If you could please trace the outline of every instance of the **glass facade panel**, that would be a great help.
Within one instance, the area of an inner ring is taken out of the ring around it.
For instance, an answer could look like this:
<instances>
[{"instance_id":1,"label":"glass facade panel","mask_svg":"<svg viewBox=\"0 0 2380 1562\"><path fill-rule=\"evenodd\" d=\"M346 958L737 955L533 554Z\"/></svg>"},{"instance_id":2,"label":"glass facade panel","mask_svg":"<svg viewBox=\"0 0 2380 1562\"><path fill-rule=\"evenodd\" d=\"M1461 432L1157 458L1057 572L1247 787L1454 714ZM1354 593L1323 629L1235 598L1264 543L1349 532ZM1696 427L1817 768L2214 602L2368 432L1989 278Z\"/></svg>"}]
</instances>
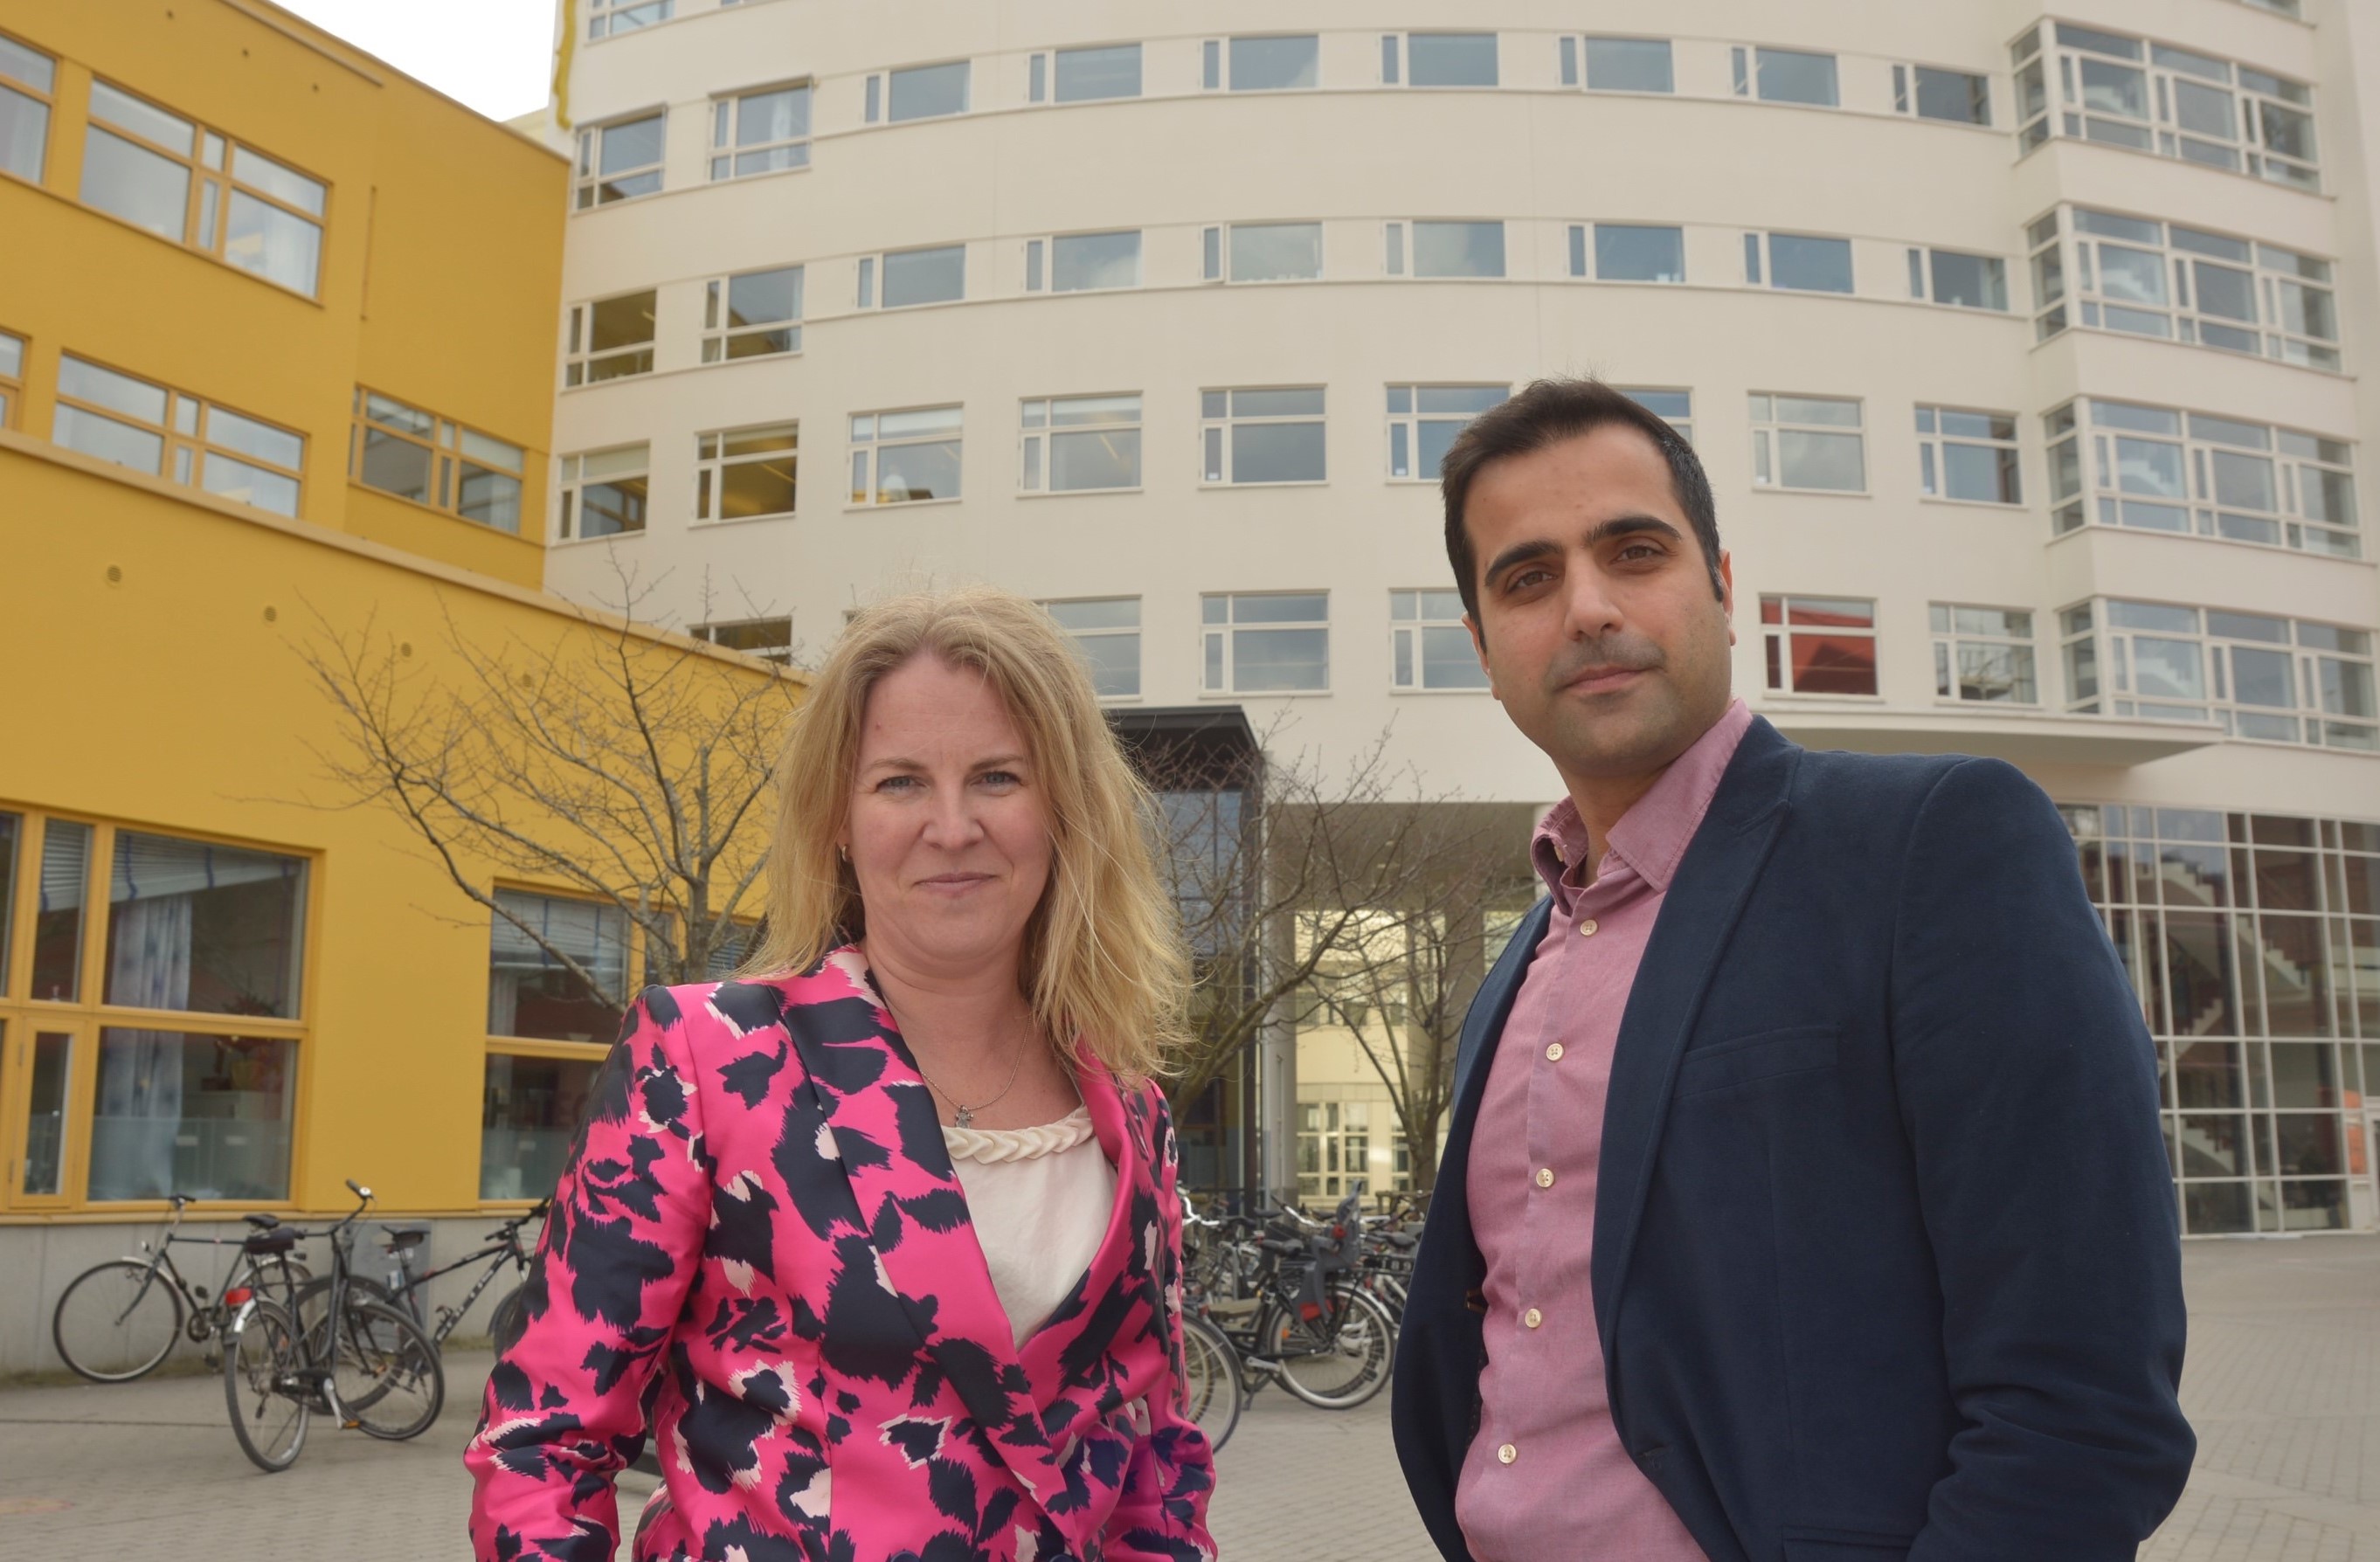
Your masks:
<instances>
[{"instance_id":1,"label":"glass facade panel","mask_svg":"<svg viewBox=\"0 0 2380 1562\"><path fill-rule=\"evenodd\" d=\"M92 1202L158 1199L178 1192L200 1199L276 1201L287 1197L297 1047L290 1040L107 1027L101 1032L87 1194Z\"/></svg>"},{"instance_id":2,"label":"glass facade panel","mask_svg":"<svg viewBox=\"0 0 2380 1562\"><path fill-rule=\"evenodd\" d=\"M486 1059L480 1195L484 1200L535 1200L550 1194L565 1163L574 1136L585 1120L601 1061L595 1059L555 1059L495 1053Z\"/></svg>"},{"instance_id":3,"label":"glass facade panel","mask_svg":"<svg viewBox=\"0 0 2380 1562\"><path fill-rule=\"evenodd\" d=\"M296 1018L299 1011L298 975L304 931L307 873L302 858L119 829L115 835L111 870L103 1002L141 1009Z\"/></svg>"},{"instance_id":4,"label":"glass facade panel","mask_svg":"<svg viewBox=\"0 0 2380 1562\"><path fill-rule=\"evenodd\" d=\"M564 963L565 956L613 995L625 990L627 920L619 911L579 901L500 889L494 893L501 911L492 917L488 1031L491 1035L608 1043L614 1039L622 1015Z\"/></svg>"}]
</instances>

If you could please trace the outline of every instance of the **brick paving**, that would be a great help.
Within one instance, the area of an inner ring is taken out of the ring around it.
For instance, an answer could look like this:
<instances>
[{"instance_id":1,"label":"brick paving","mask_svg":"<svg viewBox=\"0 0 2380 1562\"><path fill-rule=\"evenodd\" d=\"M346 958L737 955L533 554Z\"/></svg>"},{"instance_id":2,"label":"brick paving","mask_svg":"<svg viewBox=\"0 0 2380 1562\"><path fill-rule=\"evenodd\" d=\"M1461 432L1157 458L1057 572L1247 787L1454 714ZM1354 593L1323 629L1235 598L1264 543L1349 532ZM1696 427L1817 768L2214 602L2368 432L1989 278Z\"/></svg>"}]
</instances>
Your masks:
<instances>
[{"instance_id":1,"label":"brick paving","mask_svg":"<svg viewBox=\"0 0 2380 1562\"><path fill-rule=\"evenodd\" d=\"M315 1426L297 1468L269 1478L246 1464L228 1432L218 1377L179 1377L118 1387L52 1386L0 1388L0 1560L131 1562L220 1558L400 1562L458 1556L468 1492L456 1458L471 1426L488 1357L462 1352L449 1358L449 1406L439 1424L415 1443L391 1446ZM2192 1244L2186 1258L2193 1328L2184 1398L2202 1438L2199 1465L2174 1518L2141 1553L2142 1562L2380 1562L2380 1238ZM1386 1398L1342 1415L1312 1411L1274 1387L1257 1397L1222 1456L1212 1523L1224 1556L1235 1562L1428 1562L1434 1557L1404 1495L1390 1445ZM624 1507L633 1511L647 1483L624 1481Z\"/></svg>"}]
</instances>

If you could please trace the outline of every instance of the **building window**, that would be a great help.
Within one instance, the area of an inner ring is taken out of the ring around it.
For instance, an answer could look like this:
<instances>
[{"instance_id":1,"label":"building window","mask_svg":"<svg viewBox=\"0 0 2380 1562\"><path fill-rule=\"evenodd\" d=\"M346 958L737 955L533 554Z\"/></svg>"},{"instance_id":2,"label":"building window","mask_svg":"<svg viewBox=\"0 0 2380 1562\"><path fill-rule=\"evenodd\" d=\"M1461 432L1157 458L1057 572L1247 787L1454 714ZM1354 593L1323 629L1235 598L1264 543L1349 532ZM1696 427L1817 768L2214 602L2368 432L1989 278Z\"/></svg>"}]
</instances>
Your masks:
<instances>
[{"instance_id":1,"label":"building window","mask_svg":"<svg viewBox=\"0 0 2380 1562\"><path fill-rule=\"evenodd\" d=\"M176 1192L219 1201L282 1200L288 1194L295 1060L307 1034L301 1022L310 863L295 854L66 819L0 814L0 928L32 922L31 960L24 968L0 963L0 1035L25 1037L27 1141L16 1196L62 1204L160 1200ZM162 1010L176 1016L170 1029L136 1016ZM84 981L88 970L97 972L96 1001ZM86 1147L82 1157L68 1155L70 1140Z\"/></svg>"},{"instance_id":2,"label":"building window","mask_svg":"<svg viewBox=\"0 0 2380 1562\"><path fill-rule=\"evenodd\" d=\"M1368 1181L1370 1144L1367 1102L1301 1102L1297 1142L1299 1193L1301 1200L1331 1204Z\"/></svg>"},{"instance_id":3,"label":"building window","mask_svg":"<svg viewBox=\"0 0 2380 1562\"><path fill-rule=\"evenodd\" d=\"M17 409L21 399L26 344L24 338L0 331L0 428L14 428Z\"/></svg>"},{"instance_id":4,"label":"building window","mask_svg":"<svg viewBox=\"0 0 2380 1562\"><path fill-rule=\"evenodd\" d=\"M41 183L45 164L46 140L55 87L55 61L51 57L0 34L0 170L34 183Z\"/></svg>"},{"instance_id":5,"label":"building window","mask_svg":"<svg viewBox=\"0 0 2380 1562\"><path fill-rule=\"evenodd\" d=\"M2100 912L2156 1043L2165 1131L2180 1180L2183 1229L2189 1235L2345 1229L2350 1221L2347 1172L2363 1177L2363 1159L2342 1153L2363 1130L2363 1108L2380 1075L2380 923L2372 916L2380 884L2380 828L2362 822L2139 806L2064 805L2086 890Z\"/></svg>"},{"instance_id":6,"label":"building window","mask_svg":"<svg viewBox=\"0 0 2380 1562\"><path fill-rule=\"evenodd\" d=\"M2339 332L2330 262L2265 244L2160 222L2078 208L2070 212L2071 252L2079 324L2214 347L2330 370L2340 368ZM2036 281L2046 272L2057 279L2058 297L2062 300L2064 273L2054 213L2034 225ZM2061 302L2043 314L2036 333L2045 338L2067 325L2067 312Z\"/></svg>"},{"instance_id":7,"label":"building window","mask_svg":"<svg viewBox=\"0 0 2380 1562\"><path fill-rule=\"evenodd\" d=\"M864 118L867 123L877 123L880 115L891 123L965 114L970 108L970 62L964 60L895 69L866 79Z\"/></svg>"},{"instance_id":8,"label":"building window","mask_svg":"<svg viewBox=\"0 0 2380 1562\"><path fill-rule=\"evenodd\" d=\"M698 434L695 520L725 521L791 515L795 513L798 436L796 421Z\"/></svg>"},{"instance_id":9,"label":"building window","mask_svg":"<svg viewBox=\"0 0 2380 1562\"><path fill-rule=\"evenodd\" d=\"M1475 386L1400 384L1387 387L1389 471L1390 478L1436 482L1446 450L1469 421L1504 401L1510 394L1507 385Z\"/></svg>"},{"instance_id":10,"label":"building window","mask_svg":"<svg viewBox=\"0 0 2380 1562\"><path fill-rule=\"evenodd\" d=\"M1687 444L1693 444L1692 394L1686 390L1615 387L1630 398L1665 420Z\"/></svg>"},{"instance_id":11,"label":"building window","mask_svg":"<svg viewBox=\"0 0 2380 1562\"><path fill-rule=\"evenodd\" d=\"M1670 226L1592 224L1593 275L1597 280L1677 283L1685 281L1682 228ZM1588 276L1589 226L1576 224L1569 228L1570 273L1575 277Z\"/></svg>"},{"instance_id":12,"label":"building window","mask_svg":"<svg viewBox=\"0 0 2380 1562\"><path fill-rule=\"evenodd\" d=\"M1388 273L1403 273L1403 229L1409 225L1412 231L1412 275L1424 278L1486 278L1505 276L1505 238L1502 222L1417 221L1409 224L1387 224Z\"/></svg>"},{"instance_id":13,"label":"building window","mask_svg":"<svg viewBox=\"0 0 2380 1562\"><path fill-rule=\"evenodd\" d=\"M707 364L801 351L804 267L792 266L714 279L706 285L701 359Z\"/></svg>"},{"instance_id":14,"label":"building window","mask_svg":"<svg viewBox=\"0 0 2380 1562\"><path fill-rule=\"evenodd\" d=\"M1874 602L1868 600L1793 596L1763 595L1759 599L1766 662L1766 687L1779 694L1873 696L1878 693Z\"/></svg>"},{"instance_id":15,"label":"building window","mask_svg":"<svg viewBox=\"0 0 2380 1562\"><path fill-rule=\"evenodd\" d=\"M715 181L808 166L812 88L806 83L742 93L714 101L710 177Z\"/></svg>"},{"instance_id":16,"label":"building window","mask_svg":"<svg viewBox=\"0 0 2380 1562\"><path fill-rule=\"evenodd\" d=\"M1134 598L1044 601L1043 605L1072 641L1090 671L1096 693L1103 699L1138 698L1141 693L1140 599Z\"/></svg>"},{"instance_id":17,"label":"building window","mask_svg":"<svg viewBox=\"0 0 2380 1562\"><path fill-rule=\"evenodd\" d=\"M2376 704L2371 636L2367 631L2264 615L2112 599L2076 606L2060 615L2069 674L2070 708L2095 713L2107 708L2118 717L2204 721L2211 718L2236 738L2380 751L2380 704Z\"/></svg>"},{"instance_id":18,"label":"building window","mask_svg":"<svg viewBox=\"0 0 2380 1562\"><path fill-rule=\"evenodd\" d=\"M1203 274L1209 281L1225 280L1224 257L1229 256L1228 280L1234 283L1315 280L1322 275L1322 227L1317 223L1242 224L1205 228Z\"/></svg>"},{"instance_id":19,"label":"building window","mask_svg":"<svg viewBox=\"0 0 2380 1562\"><path fill-rule=\"evenodd\" d=\"M2001 311L2008 309L2006 262L2000 258L1938 249L1908 248L1907 253L1911 297L1941 305Z\"/></svg>"},{"instance_id":20,"label":"building window","mask_svg":"<svg viewBox=\"0 0 2380 1562\"><path fill-rule=\"evenodd\" d=\"M648 289L570 308L566 335L565 385L573 386L652 372L657 293Z\"/></svg>"},{"instance_id":21,"label":"building window","mask_svg":"<svg viewBox=\"0 0 2380 1562\"><path fill-rule=\"evenodd\" d=\"M1821 491L1861 492L1865 490L1862 404L1855 399L1756 394L1749 397L1753 430L1755 482L1761 486Z\"/></svg>"},{"instance_id":22,"label":"building window","mask_svg":"<svg viewBox=\"0 0 2380 1562\"><path fill-rule=\"evenodd\" d=\"M1840 104L1835 55L1766 47L1734 47L1730 52L1734 94L1771 102L1831 106Z\"/></svg>"},{"instance_id":23,"label":"building window","mask_svg":"<svg viewBox=\"0 0 2380 1562\"><path fill-rule=\"evenodd\" d=\"M1054 98L1059 103L1139 97L1142 93L1142 46L1136 43L1066 49L1031 55L1028 64L1028 102L1043 103L1050 94L1050 66L1054 63Z\"/></svg>"},{"instance_id":24,"label":"building window","mask_svg":"<svg viewBox=\"0 0 2380 1562\"><path fill-rule=\"evenodd\" d=\"M2092 398L2059 408L2044 418L2049 449L2054 529L2059 533L2095 524L2213 537L2348 557L2361 555L2350 446L2337 439L2203 414Z\"/></svg>"},{"instance_id":25,"label":"building window","mask_svg":"<svg viewBox=\"0 0 2380 1562\"><path fill-rule=\"evenodd\" d=\"M862 413L850 418L852 504L890 504L956 498L961 493L962 408L952 406L908 410Z\"/></svg>"},{"instance_id":26,"label":"building window","mask_svg":"<svg viewBox=\"0 0 2380 1562\"><path fill-rule=\"evenodd\" d=\"M1391 590L1390 594L1392 686L1401 690L1485 690L1489 684L1463 619L1464 611L1457 590Z\"/></svg>"},{"instance_id":27,"label":"building window","mask_svg":"<svg viewBox=\"0 0 2380 1562\"><path fill-rule=\"evenodd\" d=\"M701 641L781 665L791 665L792 656L791 617L777 617L695 625L689 633Z\"/></svg>"},{"instance_id":28,"label":"building window","mask_svg":"<svg viewBox=\"0 0 2380 1562\"><path fill-rule=\"evenodd\" d=\"M65 354L61 358L52 438L60 446L234 501L290 516L298 515L305 443L303 436L181 393Z\"/></svg>"},{"instance_id":29,"label":"building window","mask_svg":"<svg viewBox=\"0 0 2380 1562\"><path fill-rule=\"evenodd\" d=\"M1026 244L1026 291L1068 292L1131 287L1140 285L1142 236L1139 229L1112 232L1053 236L1028 239Z\"/></svg>"},{"instance_id":30,"label":"building window","mask_svg":"<svg viewBox=\"0 0 2380 1562\"><path fill-rule=\"evenodd\" d=\"M627 922L618 909L556 896L500 889L493 892L498 910L492 918L488 1030L490 1036L601 1043L615 1035L622 1016L571 968L573 964L613 994L623 990L627 963Z\"/></svg>"},{"instance_id":31,"label":"building window","mask_svg":"<svg viewBox=\"0 0 2380 1562\"><path fill-rule=\"evenodd\" d=\"M1558 41L1560 85L1571 87L1581 85L1580 57L1585 56L1584 83L1586 90L1669 93L1675 90L1670 40L1591 36L1574 39L1566 35Z\"/></svg>"},{"instance_id":32,"label":"building window","mask_svg":"<svg viewBox=\"0 0 2380 1562\"><path fill-rule=\"evenodd\" d=\"M1985 76L1921 66L1894 65L1892 71L1895 113L1987 127L1991 123L1989 79Z\"/></svg>"},{"instance_id":33,"label":"building window","mask_svg":"<svg viewBox=\"0 0 2380 1562\"><path fill-rule=\"evenodd\" d=\"M313 297L317 289L326 188L322 183L176 115L94 79L80 186L82 202L178 243L187 244L293 291Z\"/></svg>"},{"instance_id":34,"label":"building window","mask_svg":"<svg viewBox=\"0 0 2380 1562\"><path fill-rule=\"evenodd\" d=\"M1254 694L1326 692L1329 686L1328 593L1210 594L1202 598L1202 688L1205 692Z\"/></svg>"},{"instance_id":35,"label":"building window","mask_svg":"<svg viewBox=\"0 0 2380 1562\"><path fill-rule=\"evenodd\" d=\"M1202 47L1202 85L1206 90L1240 91L1312 89L1318 80L1318 37L1314 34L1296 35L1236 36L1226 40L1207 40ZM1228 79L1224 74L1223 62L1228 56Z\"/></svg>"},{"instance_id":36,"label":"building window","mask_svg":"<svg viewBox=\"0 0 2380 1562\"><path fill-rule=\"evenodd\" d=\"M562 458L557 536L564 539L595 539L624 534L640 534L646 529L650 491L650 448L646 442L566 455Z\"/></svg>"},{"instance_id":37,"label":"building window","mask_svg":"<svg viewBox=\"0 0 2380 1562\"><path fill-rule=\"evenodd\" d=\"M877 276L882 274L881 308L900 308L962 300L965 296L965 246L951 245L887 252L858 260L856 302L860 309L877 308Z\"/></svg>"},{"instance_id":38,"label":"building window","mask_svg":"<svg viewBox=\"0 0 2380 1562\"><path fill-rule=\"evenodd\" d=\"M593 40L618 35L672 18L674 0L589 0L589 37Z\"/></svg>"},{"instance_id":39,"label":"building window","mask_svg":"<svg viewBox=\"0 0 2380 1562\"><path fill-rule=\"evenodd\" d=\"M2031 612L2021 611L1936 603L1929 605L1937 696L1945 700L2034 705L2038 703Z\"/></svg>"},{"instance_id":40,"label":"building window","mask_svg":"<svg viewBox=\"0 0 2380 1562\"><path fill-rule=\"evenodd\" d=\"M1851 294L1853 290L1852 249L1848 239L1784 234L1748 233L1743 236L1745 279L1750 285L1767 285L1779 289Z\"/></svg>"},{"instance_id":41,"label":"building window","mask_svg":"<svg viewBox=\"0 0 2380 1562\"><path fill-rule=\"evenodd\" d=\"M1211 485L1325 481L1324 389L1320 387L1211 390L1201 392L1203 480Z\"/></svg>"},{"instance_id":42,"label":"building window","mask_svg":"<svg viewBox=\"0 0 2380 1562\"><path fill-rule=\"evenodd\" d=\"M662 187L665 114L657 111L631 119L580 129L576 176L576 207L580 210L658 192Z\"/></svg>"},{"instance_id":43,"label":"building window","mask_svg":"<svg viewBox=\"0 0 2380 1562\"><path fill-rule=\"evenodd\" d=\"M532 1200L547 1196L555 1186L579 1126L588 1115L602 1063L601 1055L569 1059L489 1051L485 1063L480 1198L489 1201Z\"/></svg>"},{"instance_id":44,"label":"building window","mask_svg":"<svg viewBox=\"0 0 2380 1562\"><path fill-rule=\"evenodd\" d=\"M2020 145L2029 150L2057 134L2188 161L2312 190L2320 188L2311 89L2301 82L2206 55L2132 37L2057 21L2043 28L2030 29L2011 45L2019 100Z\"/></svg>"},{"instance_id":45,"label":"building window","mask_svg":"<svg viewBox=\"0 0 2380 1562\"><path fill-rule=\"evenodd\" d=\"M1020 488L1028 492L1072 492L1137 489L1141 483L1141 397L1136 394L1031 399L1022 403Z\"/></svg>"},{"instance_id":46,"label":"building window","mask_svg":"<svg viewBox=\"0 0 2380 1562\"><path fill-rule=\"evenodd\" d=\"M1977 503L2014 505L2022 503L2015 416L1920 405L1916 409L1922 490L1926 496Z\"/></svg>"},{"instance_id":47,"label":"building window","mask_svg":"<svg viewBox=\"0 0 2380 1562\"><path fill-rule=\"evenodd\" d=\"M510 534L519 532L525 457L523 449L358 386L354 397L353 481Z\"/></svg>"},{"instance_id":48,"label":"building window","mask_svg":"<svg viewBox=\"0 0 2380 1562\"><path fill-rule=\"evenodd\" d=\"M1381 80L1386 84L1405 84L1416 87L1489 88L1499 85L1498 38L1494 32L1415 32L1408 34L1386 34L1381 36Z\"/></svg>"}]
</instances>

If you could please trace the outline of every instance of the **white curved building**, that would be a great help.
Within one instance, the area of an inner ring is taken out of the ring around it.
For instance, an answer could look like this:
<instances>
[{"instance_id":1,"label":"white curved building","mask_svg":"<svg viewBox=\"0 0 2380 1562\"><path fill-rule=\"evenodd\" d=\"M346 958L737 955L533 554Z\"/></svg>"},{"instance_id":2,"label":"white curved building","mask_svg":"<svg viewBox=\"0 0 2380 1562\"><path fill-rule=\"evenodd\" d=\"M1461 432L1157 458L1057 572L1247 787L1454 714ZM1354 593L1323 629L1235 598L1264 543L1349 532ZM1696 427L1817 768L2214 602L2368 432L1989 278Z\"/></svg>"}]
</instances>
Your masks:
<instances>
[{"instance_id":1,"label":"white curved building","mask_svg":"<svg viewBox=\"0 0 2380 1562\"><path fill-rule=\"evenodd\" d=\"M1545 802L1553 777L1485 696L1454 621L1431 468L1462 418L1537 374L1597 371L1687 427L1711 474L1738 590L1737 687L1790 735L1819 745L1993 752L2022 764L2066 805L2161 1043L2184 1217L2192 1232L2374 1225L2380 1072L2380 732L2372 648L2380 614L2369 472L2380 406L2359 381L2380 341L2374 257L2380 9L2339 0L1999 0L1636 6L1277 0L1180 8L1092 1L565 0L565 125L581 160L567 252L550 585L574 597L616 597L621 568L650 587L643 612L711 625L723 642L818 653L849 605L906 580L983 576L1059 603L1121 704L1235 705L1298 746L1342 757L1381 731L1439 786L1488 801ZM1378 1125L1368 1141L1326 1145L1388 1181Z\"/></svg>"}]
</instances>

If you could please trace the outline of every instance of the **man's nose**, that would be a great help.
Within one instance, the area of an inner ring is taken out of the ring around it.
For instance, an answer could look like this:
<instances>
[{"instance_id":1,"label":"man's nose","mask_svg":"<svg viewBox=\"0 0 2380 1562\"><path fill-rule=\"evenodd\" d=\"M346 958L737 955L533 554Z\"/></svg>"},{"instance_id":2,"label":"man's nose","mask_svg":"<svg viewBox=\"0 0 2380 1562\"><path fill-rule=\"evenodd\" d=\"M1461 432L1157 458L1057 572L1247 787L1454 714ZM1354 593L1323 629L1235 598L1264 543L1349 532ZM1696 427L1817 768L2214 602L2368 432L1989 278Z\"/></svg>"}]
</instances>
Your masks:
<instances>
[{"instance_id":1,"label":"man's nose","mask_svg":"<svg viewBox=\"0 0 2380 1562\"><path fill-rule=\"evenodd\" d=\"M1623 619L1604 574L1590 563L1572 570L1568 577L1566 604L1567 630L1575 638L1595 638L1619 628Z\"/></svg>"}]
</instances>

